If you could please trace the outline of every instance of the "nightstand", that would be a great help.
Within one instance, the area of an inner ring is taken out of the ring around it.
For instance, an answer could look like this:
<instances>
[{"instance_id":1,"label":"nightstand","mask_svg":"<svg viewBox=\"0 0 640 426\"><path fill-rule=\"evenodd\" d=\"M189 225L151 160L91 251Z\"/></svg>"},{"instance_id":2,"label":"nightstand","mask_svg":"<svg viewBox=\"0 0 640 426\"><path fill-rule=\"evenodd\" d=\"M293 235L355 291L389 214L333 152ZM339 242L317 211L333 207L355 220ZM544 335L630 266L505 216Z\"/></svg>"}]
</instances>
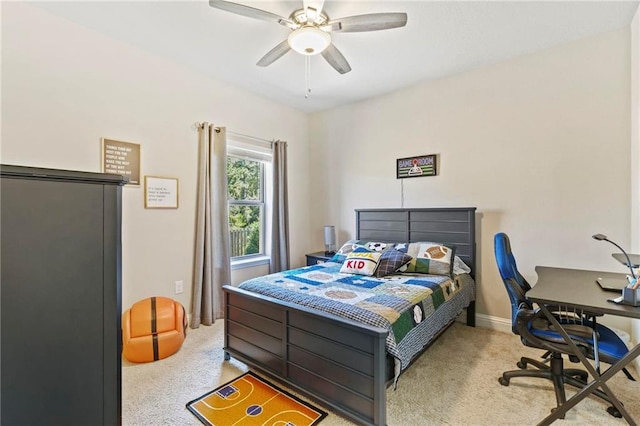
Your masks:
<instances>
[{"instance_id":1,"label":"nightstand","mask_svg":"<svg viewBox=\"0 0 640 426\"><path fill-rule=\"evenodd\" d=\"M325 262L330 260L333 256L334 255L326 255L324 251L320 251L322 252L318 252L310 253L305 255L306 257L307 266L310 266Z\"/></svg>"}]
</instances>

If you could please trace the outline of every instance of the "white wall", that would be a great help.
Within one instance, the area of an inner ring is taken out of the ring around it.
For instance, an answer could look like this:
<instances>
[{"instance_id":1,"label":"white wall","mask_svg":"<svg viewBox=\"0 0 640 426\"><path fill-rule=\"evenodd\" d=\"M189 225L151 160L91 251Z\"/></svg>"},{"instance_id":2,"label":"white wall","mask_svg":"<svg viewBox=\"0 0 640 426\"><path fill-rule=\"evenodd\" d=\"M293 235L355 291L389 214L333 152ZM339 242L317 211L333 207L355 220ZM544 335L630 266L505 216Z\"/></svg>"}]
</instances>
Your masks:
<instances>
[{"instance_id":1,"label":"white wall","mask_svg":"<svg viewBox=\"0 0 640 426\"><path fill-rule=\"evenodd\" d=\"M331 222L337 226L341 242L354 235L354 208L401 207L401 182L395 178L395 159L424 154L439 154L438 177L404 179L404 207L473 206L478 208L479 285L477 311L482 314L510 319L510 305L493 256L493 236L501 230L509 234L521 271L534 284L536 280L535 265L542 265L624 271L611 257L614 247L591 239L591 235L600 232L627 248L630 243L630 119L629 32L626 28L436 81L425 83L375 99L312 115L310 122L310 153L320 161L312 162L312 183L318 197L328 203L313 211L312 224L319 236L322 224Z\"/></svg>"},{"instance_id":2,"label":"white wall","mask_svg":"<svg viewBox=\"0 0 640 426\"><path fill-rule=\"evenodd\" d=\"M606 233L615 241L638 252L637 186L632 211L629 155L631 134L630 39L634 40L634 65L638 63L638 15L634 20L632 37L628 28L576 42L437 81L429 82L382 97L310 116L207 77L23 3L2 2L2 163L100 172L100 137L108 137L142 144L142 174L170 175L180 178L180 208L176 210L145 210L142 188L125 187L123 217L123 307L150 295L168 295L189 306L190 294L173 295L173 281L192 279L197 134L191 125L196 121L212 121L234 131L268 139L277 138L289 140L292 266L304 264L304 253L322 249L322 224L336 224L340 242L354 235L354 208L401 206L401 184L395 177L395 158L434 153L439 154L439 176L404 180L404 207L478 206L479 291L478 313L508 319L509 304L493 260L493 235L500 230L510 234L521 271L535 283L534 266L540 264L621 271L609 255L616 249L589 237L596 232ZM263 267L234 271L233 283L267 272ZM631 222L635 228L635 242L630 238ZM638 142L636 108L634 140Z\"/></svg>"},{"instance_id":3,"label":"white wall","mask_svg":"<svg viewBox=\"0 0 640 426\"><path fill-rule=\"evenodd\" d=\"M100 172L101 137L140 143L142 174L179 177L180 207L176 210L144 210L142 187L124 187L123 192L123 309L142 298L162 295L175 298L189 309L192 277L197 155L197 133L192 125L197 121L211 121L233 131L267 139L278 138L289 142L289 184L292 263L296 267L304 264L304 253L315 250L305 238L309 225L307 115L207 77L133 47L109 38L22 2L2 2L2 134L1 159L2 163ZM234 271L233 282L265 273L265 268ZM178 295L174 293L174 280L185 280L185 293Z\"/></svg>"}]
</instances>

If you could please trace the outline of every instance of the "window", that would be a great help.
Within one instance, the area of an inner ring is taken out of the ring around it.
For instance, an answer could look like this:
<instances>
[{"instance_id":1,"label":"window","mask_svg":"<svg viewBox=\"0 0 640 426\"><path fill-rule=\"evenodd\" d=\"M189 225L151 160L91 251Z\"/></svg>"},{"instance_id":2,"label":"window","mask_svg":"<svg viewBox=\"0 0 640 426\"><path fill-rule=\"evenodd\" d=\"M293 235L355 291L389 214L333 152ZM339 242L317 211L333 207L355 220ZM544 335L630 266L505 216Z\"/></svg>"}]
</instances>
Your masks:
<instances>
[{"instance_id":1,"label":"window","mask_svg":"<svg viewBox=\"0 0 640 426\"><path fill-rule=\"evenodd\" d=\"M229 155L227 159L227 165L229 200L229 217L231 252L231 258L259 254L264 254L264 225L264 184L264 168L261 162Z\"/></svg>"},{"instance_id":2,"label":"window","mask_svg":"<svg viewBox=\"0 0 640 426\"><path fill-rule=\"evenodd\" d=\"M271 149L257 148L233 141L229 141L227 161L228 196L230 239L230 244L232 264L236 264L253 259L266 256L266 229L267 205L265 201L267 199L268 187L265 178L271 165Z\"/></svg>"}]
</instances>

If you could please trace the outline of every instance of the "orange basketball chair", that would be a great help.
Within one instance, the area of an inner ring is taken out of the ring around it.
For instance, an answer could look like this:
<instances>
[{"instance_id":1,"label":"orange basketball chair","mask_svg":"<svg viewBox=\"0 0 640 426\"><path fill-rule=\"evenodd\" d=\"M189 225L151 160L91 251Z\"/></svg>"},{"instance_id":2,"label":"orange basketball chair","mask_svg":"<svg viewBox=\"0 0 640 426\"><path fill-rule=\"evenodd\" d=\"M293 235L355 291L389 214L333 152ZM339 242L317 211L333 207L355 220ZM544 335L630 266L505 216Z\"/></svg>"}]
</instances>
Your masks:
<instances>
[{"instance_id":1,"label":"orange basketball chair","mask_svg":"<svg viewBox=\"0 0 640 426\"><path fill-rule=\"evenodd\" d=\"M129 309L123 313L122 320L123 355L128 361L138 363L154 361L165 358L177 352L181 347L186 336L187 321L184 308L180 303L169 298L163 297L151 297L137 302Z\"/></svg>"}]
</instances>

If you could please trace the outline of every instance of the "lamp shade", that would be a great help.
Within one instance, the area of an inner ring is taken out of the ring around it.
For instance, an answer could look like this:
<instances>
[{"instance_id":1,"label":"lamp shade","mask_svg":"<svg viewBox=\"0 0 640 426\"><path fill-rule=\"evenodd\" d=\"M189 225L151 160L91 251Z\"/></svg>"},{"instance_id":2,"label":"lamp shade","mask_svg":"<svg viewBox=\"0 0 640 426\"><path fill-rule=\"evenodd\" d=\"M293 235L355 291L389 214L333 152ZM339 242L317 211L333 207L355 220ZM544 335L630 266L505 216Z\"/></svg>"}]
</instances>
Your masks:
<instances>
[{"instance_id":1,"label":"lamp shade","mask_svg":"<svg viewBox=\"0 0 640 426\"><path fill-rule=\"evenodd\" d=\"M325 253L329 254L330 252L331 254L335 253L336 237L335 226L329 225L324 226L324 237Z\"/></svg>"},{"instance_id":2,"label":"lamp shade","mask_svg":"<svg viewBox=\"0 0 640 426\"><path fill-rule=\"evenodd\" d=\"M288 37L288 43L291 48L297 52L304 55L314 55L319 53L326 49L331 42L331 38L329 34L315 27L302 27L292 32Z\"/></svg>"}]
</instances>

